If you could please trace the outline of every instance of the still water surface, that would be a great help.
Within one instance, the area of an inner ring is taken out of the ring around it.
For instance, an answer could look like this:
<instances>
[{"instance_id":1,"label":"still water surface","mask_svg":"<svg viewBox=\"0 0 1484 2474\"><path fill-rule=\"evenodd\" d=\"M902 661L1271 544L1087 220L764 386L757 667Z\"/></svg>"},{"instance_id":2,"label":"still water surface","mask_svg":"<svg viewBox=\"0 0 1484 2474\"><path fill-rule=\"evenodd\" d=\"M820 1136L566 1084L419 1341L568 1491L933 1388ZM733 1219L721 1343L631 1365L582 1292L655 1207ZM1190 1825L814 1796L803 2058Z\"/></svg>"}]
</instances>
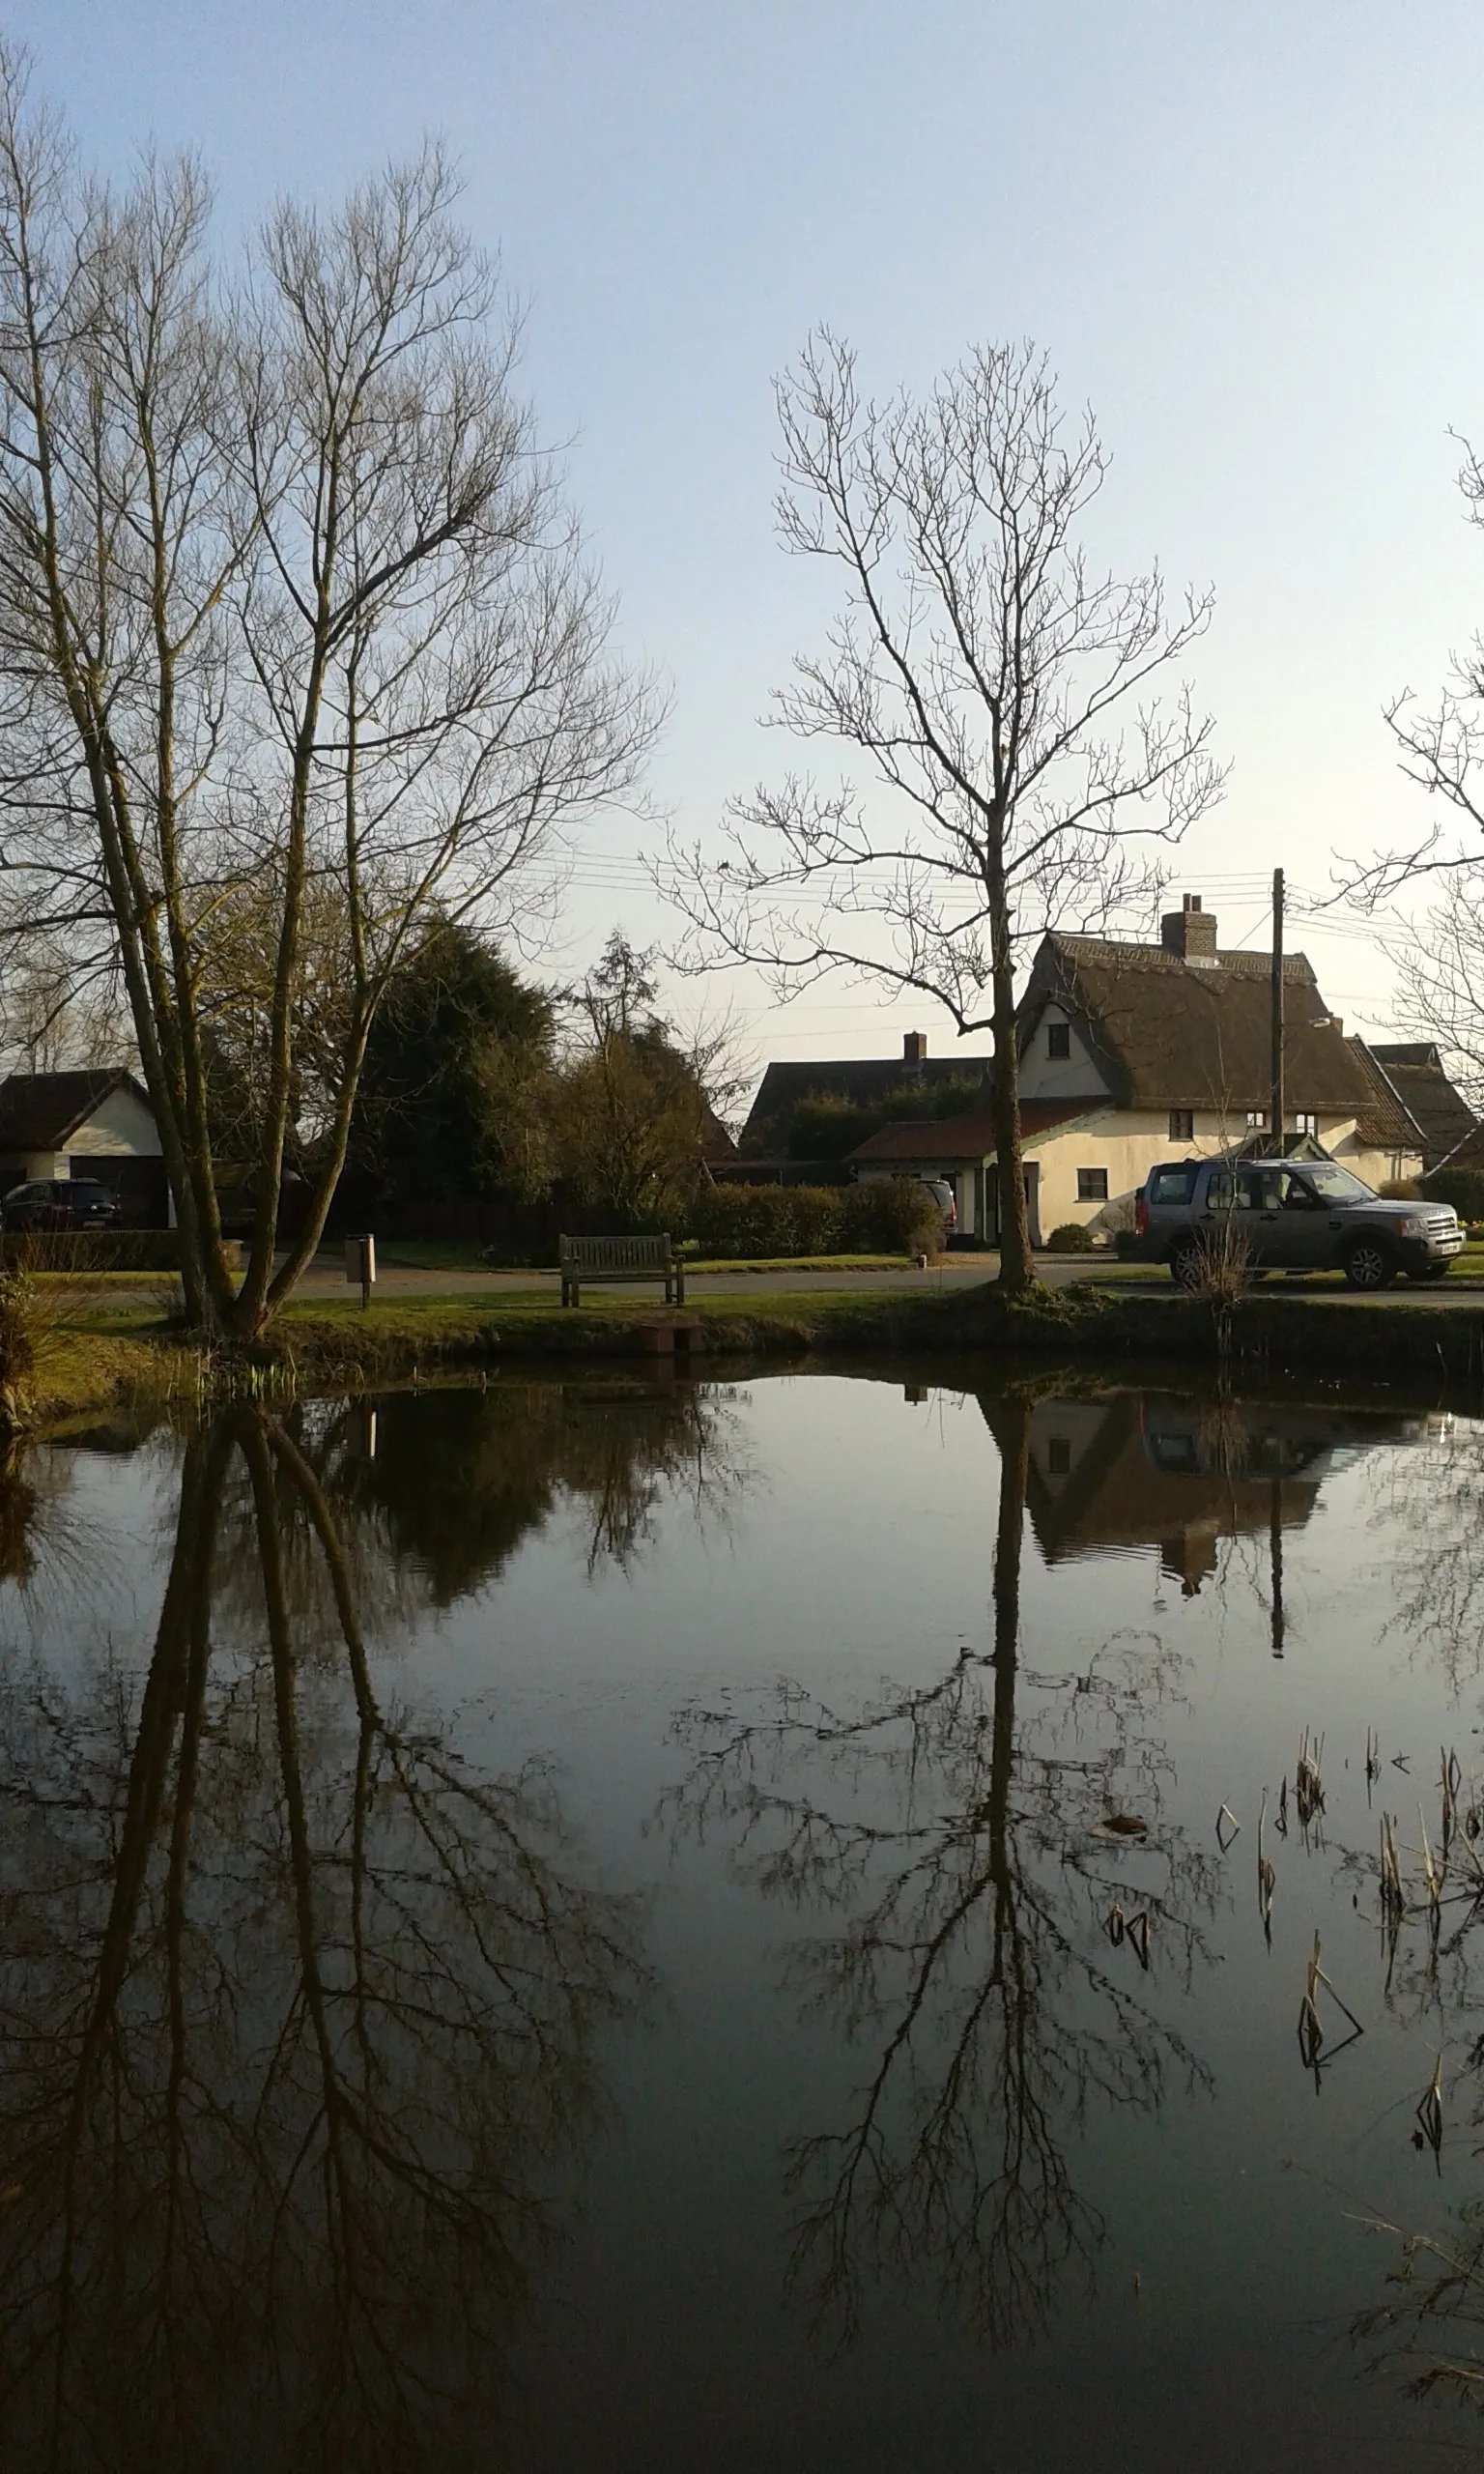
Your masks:
<instances>
[{"instance_id":1,"label":"still water surface","mask_svg":"<svg viewBox=\"0 0 1484 2474\"><path fill-rule=\"evenodd\" d=\"M1468 2315L1417 2316L1441 2266L1423 2250L1400 2286L1406 2233L1472 2258L1484 2006L1473 1779L1483 1781L1484 1427L1462 1413L1047 1383L965 1393L905 1370L703 1384L570 1381L235 1412L192 1428L104 1429L29 1453L0 1494L0 2460L6 2469L323 2469L1018 2474L1420 2468L1472 2461L1472 2415L1407 2378L1476 2344ZM1393 1816L1406 1912L1385 1927L1377 1866L1382 1813ZM1295 1790L1305 1730L1324 1798L1305 1825ZM1298 2033L1316 1932L1325 1977Z\"/></svg>"}]
</instances>

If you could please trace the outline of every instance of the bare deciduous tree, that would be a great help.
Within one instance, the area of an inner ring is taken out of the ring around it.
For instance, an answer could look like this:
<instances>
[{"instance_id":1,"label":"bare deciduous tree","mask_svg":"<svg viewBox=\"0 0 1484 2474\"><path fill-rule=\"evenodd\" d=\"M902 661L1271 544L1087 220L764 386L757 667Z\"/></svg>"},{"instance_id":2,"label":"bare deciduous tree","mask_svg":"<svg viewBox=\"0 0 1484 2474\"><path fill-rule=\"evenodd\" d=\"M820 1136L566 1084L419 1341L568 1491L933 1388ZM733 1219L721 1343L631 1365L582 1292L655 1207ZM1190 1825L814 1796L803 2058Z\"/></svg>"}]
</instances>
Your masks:
<instances>
[{"instance_id":1,"label":"bare deciduous tree","mask_svg":"<svg viewBox=\"0 0 1484 2474\"><path fill-rule=\"evenodd\" d=\"M1424 931L1415 940L1399 941L1389 954L1397 972L1397 1014L1409 1029L1436 1044L1446 1054L1455 1079L1476 1110L1484 1106L1484 866L1451 871L1428 917Z\"/></svg>"},{"instance_id":2,"label":"bare deciduous tree","mask_svg":"<svg viewBox=\"0 0 1484 2474\"><path fill-rule=\"evenodd\" d=\"M1045 359L1032 344L983 346L942 377L925 401L863 399L851 349L820 331L778 388L785 481L777 511L785 548L842 568L846 600L822 654L798 659L795 683L775 697L775 721L805 739L834 738L864 758L863 778L828 790L794 776L733 809L724 861L678 850L678 898L690 923L683 956L695 967L756 964L785 997L834 971L938 1000L962 1035L991 1026L1004 1284L1020 1288L1032 1279L1019 1139L1013 975L1026 940L1058 921L1099 926L1158 880L1128 837L1172 841L1218 796L1222 776L1186 686L1162 712L1150 683L1184 656L1209 624L1213 594L1188 591L1172 609L1157 567L1125 581L1094 573L1076 532L1104 477L1105 460L1091 416L1069 437Z\"/></svg>"},{"instance_id":3,"label":"bare deciduous tree","mask_svg":"<svg viewBox=\"0 0 1484 2474\"><path fill-rule=\"evenodd\" d=\"M257 242L244 283L228 285L211 255L209 192L195 165L148 162L123 198L85 178L55 121L29 105L23 60L0 61L0 859L16 890L6 916L70 937L81 971L113 965L122 976L182 1227L186 1302L199 1322L250 1334L290 1291L317 1243L340 1169L367 1031L388 978L433 918L508 918L544 886L569 827L631 787L654 721L653 700L607 652L612 614L511 378L518 336L493 268L451 218L456 185L436 149L369 182L331 216L280 204ZM256 1227L240 1294L225 1266L213 1176L202 1019L217 944L261 954L262 1108L255 1141ZM273 1250L283 1163L306 1043L317 1048L317 1170L302 1230L276 1270Z\"/></svg>"},{"instance_id":4,"label":"bare deciduous tree","mask_svg":"<svg viewBox=\"0 0 1484 2474\"><path fill-rule=\"evenodd\" d=\"M1343 890L1374 909L1410 886L1435 882L1439 895L1418 941L1400 941L1388 953L1399 974L1401 1010L1409 1025L1444 1048L1476 1106L1484 1101L1484 635L1477 636L1464 653L1453 655L1449 678L1436 706L1427 710L1410 687L1390 701L1384 715L1398 748L1401 769L1435 804L1430 821L1405 844L1346 867ZM1484 532L1484 461L1466 439L1458 482L1470 525Z\"/></svg>"}]
</instances>

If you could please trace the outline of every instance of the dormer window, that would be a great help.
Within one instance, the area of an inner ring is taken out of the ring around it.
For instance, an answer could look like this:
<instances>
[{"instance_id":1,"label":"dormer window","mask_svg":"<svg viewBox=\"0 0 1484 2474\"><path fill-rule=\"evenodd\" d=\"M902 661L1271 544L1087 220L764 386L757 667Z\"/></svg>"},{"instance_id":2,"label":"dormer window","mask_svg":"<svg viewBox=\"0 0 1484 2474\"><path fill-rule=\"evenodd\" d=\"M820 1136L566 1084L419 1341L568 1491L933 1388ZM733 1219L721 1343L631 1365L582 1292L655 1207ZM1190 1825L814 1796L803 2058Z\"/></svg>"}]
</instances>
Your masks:
<instances>
[{"instance_id":1,"label":"dormer window","mask_svg":"<svg viewBox=\"0 0 1484 2474\"><path fill-rule=\"evenodd\" d=\"M1070 1060L1070 1024L1064 1021L1050 1021L1047 1026L1047 1054L1051 1060Z\"/></svg>"}]
</instances>

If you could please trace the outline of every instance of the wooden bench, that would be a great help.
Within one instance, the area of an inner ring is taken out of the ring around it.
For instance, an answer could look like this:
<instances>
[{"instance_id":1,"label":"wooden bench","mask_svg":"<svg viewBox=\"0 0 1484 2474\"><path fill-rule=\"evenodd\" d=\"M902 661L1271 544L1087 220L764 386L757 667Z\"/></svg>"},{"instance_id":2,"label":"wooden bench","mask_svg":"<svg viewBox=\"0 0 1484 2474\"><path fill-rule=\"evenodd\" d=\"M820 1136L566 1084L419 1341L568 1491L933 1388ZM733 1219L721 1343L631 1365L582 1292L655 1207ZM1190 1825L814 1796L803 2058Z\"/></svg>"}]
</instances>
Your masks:
<instances>
[{"instance_id":1,"label":"wooden bench","mask_svg":"<svg viewBox=\"0 0 1484 2474\"><path fill-rule=\"evenodd\" d=\"M684 1264L672 1248L669 1234L633 1236L560 1237L558 1242L562 1307L579 1305L582 1283L618 1283L664 1280L666 1304L684 1304Z\"/></svg>"}]
</instances>

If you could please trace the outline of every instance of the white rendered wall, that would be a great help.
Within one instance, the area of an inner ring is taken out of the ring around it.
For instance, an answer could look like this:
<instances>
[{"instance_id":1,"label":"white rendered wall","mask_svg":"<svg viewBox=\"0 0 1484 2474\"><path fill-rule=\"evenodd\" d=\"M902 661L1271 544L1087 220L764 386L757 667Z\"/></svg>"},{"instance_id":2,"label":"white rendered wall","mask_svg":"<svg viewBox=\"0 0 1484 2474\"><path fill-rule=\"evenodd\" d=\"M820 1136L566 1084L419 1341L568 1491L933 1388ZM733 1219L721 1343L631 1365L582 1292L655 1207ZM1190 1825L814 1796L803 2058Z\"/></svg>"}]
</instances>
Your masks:
<instances>
[{"instance_id":1,"label":"white rendered wall","mask_svg":"<svg viewBox=\"0 0 1484 2474\"><path fill-rule=\"evenodd\" d=\"M1051 1005L1037 1025L1019 1061L1019 1087L1022 1100L1070 1100L1084 1098L1091 1102L1109 1094L1109 1085L1078 1025L1060 1010ZM1053 1059L1048 1052L1048 1024L1069 1025L1070 1054L1065 1059Z\"/></svg>"},{"instance_id":2,"label":"white rendered wall","mask_svg":"<svg viewBox=\"0 0 1484 2474\"><path fill-rule=\"evenodd\" d=\"M121 1086L109 1094L70 1138L69 1155L100 1156L160 1157L162 1148L153 1112L126 1086ZM68 1173L64 1166L53 1172L62 1176Z\"/></svg>"}]
</instances>

